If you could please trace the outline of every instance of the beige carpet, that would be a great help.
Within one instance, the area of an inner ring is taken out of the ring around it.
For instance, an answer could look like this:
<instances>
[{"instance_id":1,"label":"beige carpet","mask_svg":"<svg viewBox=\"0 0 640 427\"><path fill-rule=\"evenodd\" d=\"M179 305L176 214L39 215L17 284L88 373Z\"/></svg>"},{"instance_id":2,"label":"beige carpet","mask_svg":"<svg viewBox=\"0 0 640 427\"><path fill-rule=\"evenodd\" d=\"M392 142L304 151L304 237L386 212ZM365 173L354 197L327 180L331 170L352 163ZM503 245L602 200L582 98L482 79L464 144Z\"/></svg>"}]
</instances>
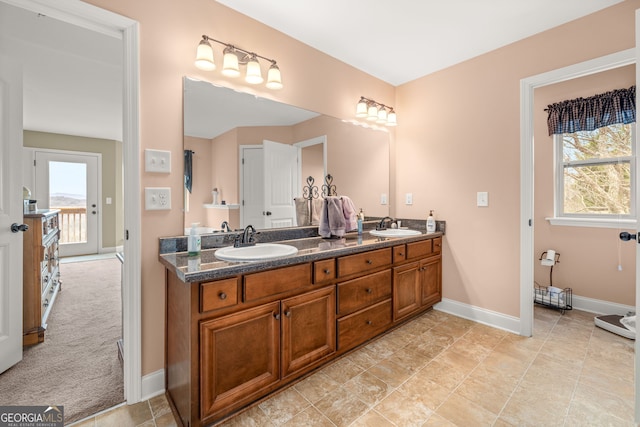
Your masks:
<instances>
[{"instance_id":1,"label":"beige carpet","mask_svg":"<svg viewBox=\"0 0 640 427\"><path fill-rule=\"evenodd\" d=\"M80 419L124 401L123 382L123 371L117 355L117 342L121 334L121 317L120 262L115 258L104 260L60 264L62 287L50 315L44 343L25 348L22 361L0 376L0 405L64 405L65 424Z\"/></svg>"}]
</instances>

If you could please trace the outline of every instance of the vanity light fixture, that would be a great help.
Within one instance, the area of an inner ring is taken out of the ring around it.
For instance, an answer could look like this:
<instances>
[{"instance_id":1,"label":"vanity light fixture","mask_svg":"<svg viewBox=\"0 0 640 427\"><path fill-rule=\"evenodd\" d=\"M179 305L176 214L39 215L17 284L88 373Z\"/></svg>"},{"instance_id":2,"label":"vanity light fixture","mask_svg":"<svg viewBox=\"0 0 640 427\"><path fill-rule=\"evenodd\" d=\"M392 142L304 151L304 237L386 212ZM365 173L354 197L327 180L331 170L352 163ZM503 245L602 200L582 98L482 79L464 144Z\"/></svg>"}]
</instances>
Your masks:
<instances>
[{"instance_id":1,"label":"vanity light fixture","mask_svg":"<svg viewBox=\"0 0 640 427\"><path fill-rule=\"evenodd\" d=\"M388 126L397 126L397 121L396 114L393 107L388 106L371 99L362 96L356 106L356 117L365 119L365 120Z\"/></svg>"},{"instance_id":2,"label":"vanity light fixture","mask_svg":"<svg viewBox=\"0 0 640 427\"><path fill-rule=\"evenodd\" d=\"M266 87L270 89L279 89L283 88L280 70L275 60L260 55L254 52L250 52L233 45L212 38L204 34L197 48L195 64L197 68L208 71L216 69L211 41L225 46L223 53L223 61L222 74L229 77L236 77L240 75L240 65L246 65L245 80L251 84L261 84L264 80L258 58L271 62L271 64L268 70L267 77Z\"/></svg>"}]
</instances>

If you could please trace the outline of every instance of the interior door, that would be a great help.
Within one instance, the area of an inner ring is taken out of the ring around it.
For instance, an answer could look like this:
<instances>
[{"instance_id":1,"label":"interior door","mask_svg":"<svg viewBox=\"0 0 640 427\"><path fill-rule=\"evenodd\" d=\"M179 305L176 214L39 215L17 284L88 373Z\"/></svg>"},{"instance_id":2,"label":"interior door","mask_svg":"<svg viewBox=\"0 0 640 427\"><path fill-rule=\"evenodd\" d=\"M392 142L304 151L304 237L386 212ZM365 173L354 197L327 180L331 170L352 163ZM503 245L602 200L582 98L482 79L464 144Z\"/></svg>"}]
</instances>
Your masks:
<instances>
[{"instance_id":1,"label":"interior door","mask_svg":"<svg viewBox=\"0 0 640 427\"><path fill-rule=\"evenodd\" d=\"M98 253L99 201L99 155L92 153L71 153L60 151L35 151L35 197L39 208L53 208L60 209L60 256L65 257Z\"/></svg>"},{"instance_id":2,"label":"interior door","mask_svg":"<svg viewBox=\"0 0 640 427\"><path fill-rule=\"evenodd\" d=\"M241 176L242 180L241 189L241 228L252 225L257 229L265 228L264 217L262 213L264 210L264 193L263 178L264 174L263 163L263 151L262 146L246 146L241 148L241 168L242 172Z\"/></svg>"},{"instance_id":3,"label":"interior door","mask_svg":"<svg viewBox=\"0 0 640 427\"><path fill-rule=\"evenodd\" d=\"M20 67L8 58L0 54L0 183L0 254L0 374L22 359L22 271L23 237L19 231L12 232L12 224L22 225L22 164L21 160L22 144L22 75Z\"/></svg>"},{"instance_id":4,"label":"interior door","mask_svg":"<svg viewBox=\"0 0 640 427\"><path fill-rule=\"evenodd\" d=\"M265 140L263 144L264 166L264 192L265 198L264 211L266 228L275 228L296 226L296 221L294 197L300 194L301 181L299 176L298 159L300 149L294 146Z\"/></svg>"}]
</instances>

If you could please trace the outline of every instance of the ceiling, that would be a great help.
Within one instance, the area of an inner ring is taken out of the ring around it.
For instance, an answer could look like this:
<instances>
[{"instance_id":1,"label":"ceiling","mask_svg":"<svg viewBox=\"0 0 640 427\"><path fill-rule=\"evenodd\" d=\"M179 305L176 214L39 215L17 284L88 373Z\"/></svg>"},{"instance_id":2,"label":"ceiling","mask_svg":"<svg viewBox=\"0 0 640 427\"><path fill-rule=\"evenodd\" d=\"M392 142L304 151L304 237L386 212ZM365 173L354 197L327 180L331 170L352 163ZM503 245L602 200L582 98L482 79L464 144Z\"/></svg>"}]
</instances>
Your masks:
<instances>
[{"instance_id":1,"label":"ceiling","mask_svg":"<svg viewBox=\"0 0 640 427\"><path fill-rule=\"evenodd\" d=\"M234 9L359 69L393 85L404 83L617 3L622 0L394 0L318 0L216 0ZM116 140L122 140L122 46L120 40L0 2L0 52L16 58L23 64L24 86L24 129Z\"/></svg>"},{"instance_id":2,"label":"ceiling","mask_svg":"<svg viewBox=\"0 0 640 427\"><path fill-rule=\"evenodd\" d=\"M216 0L221 3L371 75L396 86L442 69L618 3L622 0L377 0Z\"/></svg>"}]
</instances>

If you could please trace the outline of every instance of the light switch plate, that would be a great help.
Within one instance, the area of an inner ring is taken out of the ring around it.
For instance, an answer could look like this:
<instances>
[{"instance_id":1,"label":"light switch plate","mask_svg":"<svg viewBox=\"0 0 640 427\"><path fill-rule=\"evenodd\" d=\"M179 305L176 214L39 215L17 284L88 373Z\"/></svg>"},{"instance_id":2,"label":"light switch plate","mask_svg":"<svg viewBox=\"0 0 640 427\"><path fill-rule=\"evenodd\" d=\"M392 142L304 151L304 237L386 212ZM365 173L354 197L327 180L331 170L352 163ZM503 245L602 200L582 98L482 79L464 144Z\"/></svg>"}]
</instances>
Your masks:
<instances>
[{"instance_id":1,"label":"light switch plate","mask_svg":"<svg viewBox=\"0 0 640 427\"><path fill-rule=\"evenodd\" d=\"M477 192L477 206L480 207L486 207L489 205L488 198L488 192Z\"/></svg>"},{"instance_id":2,"label":"light switch plate","mask_svg":"<svg viewBox=\"0 0 640 427\"><path fill-rule=\"evenodd\" d=\"M145 187L145 210L171 210L171 188L151 187Z\"/></svg>"},{"instance_id":3,"label":"light switch plate","mask_svg":"<svg viewBox=\"0 0 640 427\"><path fill-rule=\"evenodd\" d=\"M388 201L387 196L387 194L383 193L381 194L380 203L382 205L387 205Z\"/></svg>"},{"instance_id":4,"label":"light switch plate","mask_svg":"<svg viewBox=\"0 0 640 427\"><path fill-rule=\"evenodd\" d=\"M171 173L171 152L169 151L149 149L145 149L145 172Z\"/></svg>"},{"instance_id":5,"label":"light switch plate","mask_svg":"<svg viewBox=\"0 0 640 427\"><path fill-rule=\"evenodd\" d=\"M408 205L412 205L413 201L413 198L412 193L406 193L405 196L405 204Z\"/></svg>"}]
</instances>

